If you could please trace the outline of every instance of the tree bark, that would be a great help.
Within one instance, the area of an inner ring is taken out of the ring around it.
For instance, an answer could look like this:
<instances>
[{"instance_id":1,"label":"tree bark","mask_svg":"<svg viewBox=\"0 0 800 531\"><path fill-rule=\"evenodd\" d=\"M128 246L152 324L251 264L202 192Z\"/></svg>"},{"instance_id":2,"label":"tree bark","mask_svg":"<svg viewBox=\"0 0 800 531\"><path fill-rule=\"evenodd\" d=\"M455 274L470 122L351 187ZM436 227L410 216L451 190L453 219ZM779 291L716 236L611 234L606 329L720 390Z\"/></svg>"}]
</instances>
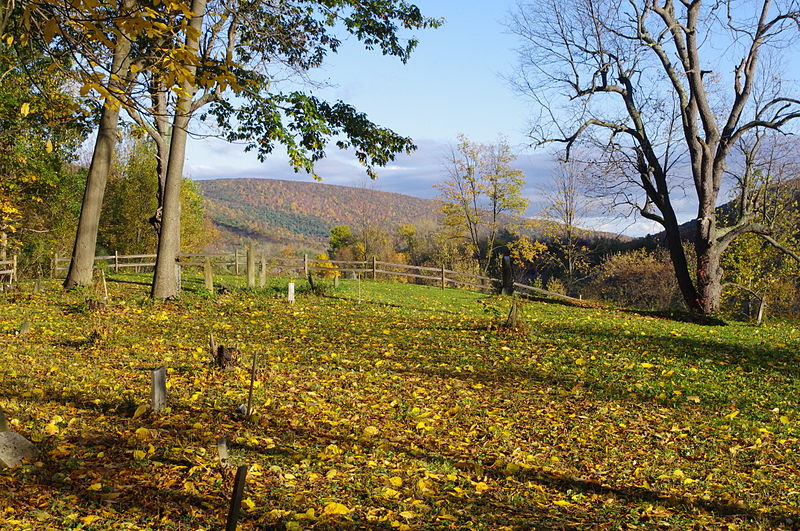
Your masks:
<instances>
[{"instance_id":1,"label":"tree bark","mask_svg":"<svg viewBox=\"0 0 800 531\"><path fill-rule=\"evenodd\" d=\"M180 191L184 165L185 151L192 108L192 100L197 89L192 83L196 73L196 65L187 65L188 74L182 84L182 89L177 99L165 181L161 229L159 234L156 264L151 293L151 298L170 299L177 297L177 284L175 274L175 267L180 241ZM185 40L187 51L196 57L199 47L199 37L205 12L206 0L193 0L191 9L193 14Z\"/></svg>"},{"instance_id":2,"label":"tree bark","mask_svg":"<svg viewBox=\"0 0 800 531\"><path fill-rule=\"evenodd\" d=\"M106 98L101 113L98 131L88 175L69 269L63 285L67 289L79 286L91 285L98 229L104 193L111 167L116 140L120 109L120 101L116 99ZM109 86L111 93L122 93L125 88L122 79L128 78L131 44L127 37L123 35L118 37L114 49ZM123 0L122 5L123 10L127 10L133 4L132 0Z\"/></svg>"}]
</instances>

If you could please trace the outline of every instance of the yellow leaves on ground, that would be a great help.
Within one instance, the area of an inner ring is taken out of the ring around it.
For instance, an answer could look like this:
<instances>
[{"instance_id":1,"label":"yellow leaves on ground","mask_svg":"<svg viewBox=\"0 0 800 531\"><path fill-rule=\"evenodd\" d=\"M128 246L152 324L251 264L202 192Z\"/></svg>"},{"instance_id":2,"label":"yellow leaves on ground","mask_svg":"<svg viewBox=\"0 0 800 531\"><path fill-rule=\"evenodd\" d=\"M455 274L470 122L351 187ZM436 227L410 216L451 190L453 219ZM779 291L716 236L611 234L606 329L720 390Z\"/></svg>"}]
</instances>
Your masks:
<instances>
[{"instance_id":1,"label":"yellow leaves on ground","mask_svg":"<svg viewBox=\"0 0 800 531\"><path fill-rule=\"evenodd\" d=\"M345 515L350 514L351 510L343 504L336 502L331 502L324 506L323 513L327 515Z\"/></svg>"}]
</instances>

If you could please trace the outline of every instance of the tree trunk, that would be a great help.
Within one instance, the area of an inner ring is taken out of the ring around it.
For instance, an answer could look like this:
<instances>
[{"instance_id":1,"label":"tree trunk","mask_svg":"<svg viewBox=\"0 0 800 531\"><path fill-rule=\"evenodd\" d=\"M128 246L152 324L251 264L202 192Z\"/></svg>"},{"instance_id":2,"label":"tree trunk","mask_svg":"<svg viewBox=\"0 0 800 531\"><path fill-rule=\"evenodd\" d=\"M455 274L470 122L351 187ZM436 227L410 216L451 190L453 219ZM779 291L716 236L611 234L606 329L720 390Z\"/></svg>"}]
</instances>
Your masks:
<instances>
[{"instance_id":1,"label":"tree trunk","mask_svg":"<svg viewBox=\"0 0 800 531\"><path fill-rule=\"evenodd\" d=\"M104 193L112 162L120 111L120 103L117 99L106 98L101 113L98 131L87 179L69 270L63 285L68 289L78 286L91 285L97 235ZM109 86L112 92L122 93L126 88L121 80L128 77L130 62L130 40L124 35L119 37L114 49ZM132 4L133 0L124 0L122 9L128 9Z\"/></svg>"},{"instance_id":2,"label":"tree trunk","mask_svg":"<svg viewBox=\"0 0 800 531\"><path fill-rule=\"evenodd\" d=\"M192 100L197 88L188 80L195 78L196 66L188 65L189 74L182 84L182 90L177 100L171 138L164 190L164 198L161 228L158 240L158 251L151 293L151 298L170 299L177 297L177 284L175 274L175 267L180 239L180 193L189 123L191 118ZM196 55L199 48L199 38L206 6L206 0L193 0L191 7L193 15L186 38L186 48L190 54Z\"/></svg>"}]
</instances>

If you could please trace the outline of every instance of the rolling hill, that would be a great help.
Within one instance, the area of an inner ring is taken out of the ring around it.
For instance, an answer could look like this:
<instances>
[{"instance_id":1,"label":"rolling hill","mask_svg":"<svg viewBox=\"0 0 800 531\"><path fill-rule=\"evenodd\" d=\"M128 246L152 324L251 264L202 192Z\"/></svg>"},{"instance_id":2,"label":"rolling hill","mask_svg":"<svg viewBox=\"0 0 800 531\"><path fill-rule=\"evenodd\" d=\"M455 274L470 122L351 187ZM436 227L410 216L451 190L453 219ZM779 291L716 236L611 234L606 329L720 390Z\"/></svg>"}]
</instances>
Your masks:
<instances>
[{"instance_id":1,"label":"rolling hill","mask_svg":"<svg viewBox=\"0 0 800 531\"><path fill-rule=\"evenodd\" d=\"M220 234L215 247L230 248L233 242L249 240L264 244L322 251L326 248L331 228L338 225L348 225L355 229L370 225L390 231L403 224L435 223L439 217L440 201L415 197L403 194L318 183L268 179L237 178L196 181L206 201L206 211ZM605 233L591 233L595 237L626 240L616 235ZM531 228L526 231L533 237L541 236L541 229ZM509 223L522 221L506 216ZM544 222L539 221L534 224L541 227Z\"/></svg>"}]
</instances>

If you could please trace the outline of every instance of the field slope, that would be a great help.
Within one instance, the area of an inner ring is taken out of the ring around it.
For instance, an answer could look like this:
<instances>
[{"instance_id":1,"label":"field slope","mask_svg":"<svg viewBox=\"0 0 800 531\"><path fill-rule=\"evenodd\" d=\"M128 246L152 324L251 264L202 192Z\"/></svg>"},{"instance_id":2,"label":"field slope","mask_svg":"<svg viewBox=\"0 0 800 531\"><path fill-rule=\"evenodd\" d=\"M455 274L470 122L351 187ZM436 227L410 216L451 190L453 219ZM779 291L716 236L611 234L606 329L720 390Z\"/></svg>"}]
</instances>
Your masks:
<instances>
[{"instance_id":1,"label":"field slope","mask_svg":"<svg viewBox=\"0 0 800 531\"><path fill-rule=\"evenodd\" d=\"M527 302L520 308L525 330L499 330L509 299L421 286L346 281L324 298L311 295L300 282L297 305L285 304L282 280L265 290L238 290L230 278L226 292L212 297L198 289L201 279L189 279L181 301L161 304L148 302L143 277L111 277L111 302L101 311L89 311L80 293L61 294L53 281L47 294L3 294L0 308L0 408L6 411L13 429L36 442L42 453L36 462L0 472L0 528L167 529L218 529L224 526L235 465L250 465L240 528L425 528L704 527L791 528L800 522L798 327L789 324L700 326L613 310L576 308L545 302ZM149 395L149 369L163 364L168 367L170 409L157 414L143 411ZM206 350L209 331L224 345L240 345L240 365L227 371L212 367ZM262 351L254 392L255 415L247 420L234 416L235 407L247 401L250 358ZM217 437L228 438L231 463L223 469L215 457ZM15 335L23 319L33 323L29 334Z\"/></svg>"}]
</instances>

